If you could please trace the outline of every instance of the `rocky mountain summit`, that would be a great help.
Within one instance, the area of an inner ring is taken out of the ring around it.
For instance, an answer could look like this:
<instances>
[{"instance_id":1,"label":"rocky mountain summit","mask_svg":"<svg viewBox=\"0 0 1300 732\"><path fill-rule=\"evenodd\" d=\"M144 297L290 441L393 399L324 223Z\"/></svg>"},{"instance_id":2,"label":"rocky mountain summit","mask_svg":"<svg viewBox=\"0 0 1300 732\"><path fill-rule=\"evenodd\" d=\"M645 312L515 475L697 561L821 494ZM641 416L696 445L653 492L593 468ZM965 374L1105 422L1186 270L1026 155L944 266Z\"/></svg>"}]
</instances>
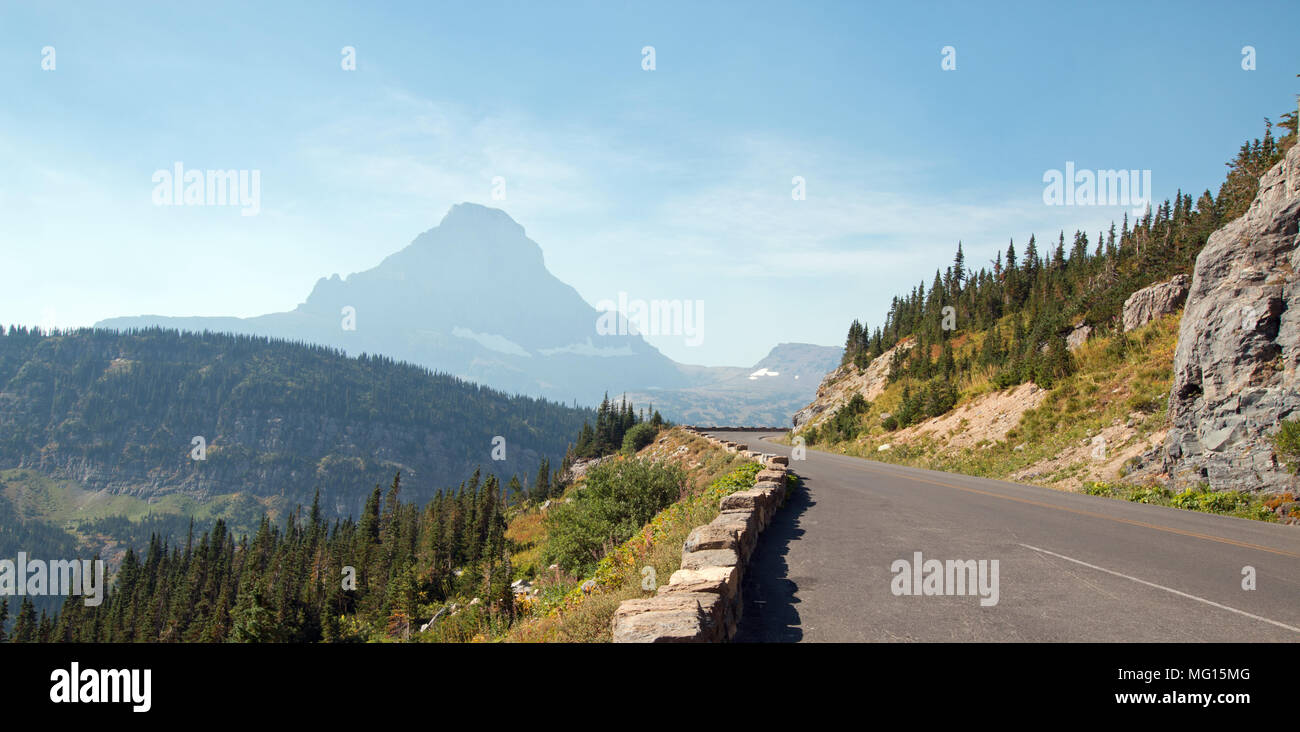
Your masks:
<instances>
[{"instance_id":1,"label":"rocky mountain summit","mask_svg":"<svg viewBox=\"0 0 1300 732\"><path fill-rule=\"evenodd\" d=\"M1300 353L1300 146L1293 146L1286 157L1261 178L1258 193L1246 213L1212 234L1198 257L1182 320L1173 367L1174 377L1169 402L1171 429L1159 460L1176 487L1208 482L1215 489L1278 490L1296 485L1296 479L1274 456L1270 439L1280 421L1300 415L1300 383L1296 383Z\"/></svg>"}]
</instances>

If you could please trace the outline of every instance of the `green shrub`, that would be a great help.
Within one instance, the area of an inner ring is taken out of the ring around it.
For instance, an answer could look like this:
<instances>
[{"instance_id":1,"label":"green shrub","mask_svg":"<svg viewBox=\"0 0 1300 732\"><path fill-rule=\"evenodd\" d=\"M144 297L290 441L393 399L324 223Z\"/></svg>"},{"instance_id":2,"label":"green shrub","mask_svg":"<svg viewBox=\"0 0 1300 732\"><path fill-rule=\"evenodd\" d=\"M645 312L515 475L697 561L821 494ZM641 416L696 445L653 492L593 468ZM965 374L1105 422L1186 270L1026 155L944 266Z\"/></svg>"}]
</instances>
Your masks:
<instances>
[{"instance_id":1,"label":"green shrub","mask_svg":"<svg viewBox=\"0 0 1300 732\"><path fill-rule=\"evenodd\" d=\"M805 439L805 443L809 446L817 444L821 438L821 433L819 427L813 427L804 431L803 436Z\"/></svg>"},{"instance_id":2,"label":"green shrub","mask_svg":"<svg viewBox=\"0 0 1300 732\"><path fill-rule=\"evenodd\" d=\"M1127 497L1129 501L1133 502L1162 505L1166 503L1170 497L1170 492L1166 489L1155 486L1135 488Z\"/></svg>"},{"instance_id":3,"label":"green shrub","mask_svg":"<svg viewBox=\"0 0 1300 732\"><path fill-rule=\"evenodd\" d=\"M1113 497L1117 494L1112 486L1103 482L1089 482L1082 485L1082 492L1089 495L1107 497Z\"/></svg>"},{"instance_id":4,"label":"green shrub","mask_svg":"<svg viewBox=\"0 0 1300 732\"><path fill-rule=\"evenodd\" d=\"M959 392L955 384L942 378L938 378L920 383L914 392L909 385L904 387L901 403L888 419L883 420L882 424L886 430L890 431L915 424L930 418L938 417L950 411L958 400Z\"/></svg>"},{"instance_id":5,"label":"green shrub","mask_svg":"<svg viewBox=\"0 0 1300 732\"><path fill-rule=\"evenodd\" d=\"M1251 496L1245 493L1236 491L1214 491L1190 488L1170 498L1170 505L1180 508L1213 513L1228 514L1236 511L1250 509L1252 502Z\"/></svg>"},{"instance_id":6,"label":"green shrub","mask_svg":"<svg viewBox=\"0 0 1300 732\"><path fill-rule=\"evenodd\" d=\"M1206 483L1176 494L1158 486L1140 486L1122 483L1088 482L1081 487L1082 492L1092 495L1123 499L1135 502L1171 506L1181 509L1235 516L1257 520L1274 521L1276 517L1261 497L1244 491L1212 491Z\"/></svg>"},{"instance_id":7,"label":"green shrub","mask_svg":"<svg viewBox=\"0 0 1300 732\"><path fill-rule=\"evenodd\" d=\"M1300 418L1282 422L1278 431L1273 437L1276 454L1286 463L1293 474L1300 474Z\"/></svg>"},{"instance_id":8,"label":"green shrub","mask_svg":"<svg viewBox=\"0 0 1300 732\"><path fill-rule=\"evenodd\" d=\"M653 442L659 431L652 423L644 422L631 427L625 434L621 448L623 453L627 455L632 455Z\"/></svg>"},{"instance_id":9,"label":"green shrub","mask_svg":"<svg viewBox=\"0 0 1300 732\"><path fill-rule=\"evenodd\" d=\"M854 439L862 430L860 423L860 416L868 412L871 406L860 393L854 393L849 402L838 410L822 427L823 431L819 436L830 442L847 441Z\"/></svg>"},{"instance_id":10,"label":"green shrub","mask_svg":"<svg viewBox=\"0 0 1300 732\"><path fill-rule=\"evenodd\" d=\"M675 466L640 460L614 460L591 469L584 484L573 492L572 502L554 503L545 520L548 538L544 554L547 562L558 563L565 571L579 575L588 574L605 553L629 538L660 511L681 496L686 483L685 473Z\"/></svg>"}]
</instances>

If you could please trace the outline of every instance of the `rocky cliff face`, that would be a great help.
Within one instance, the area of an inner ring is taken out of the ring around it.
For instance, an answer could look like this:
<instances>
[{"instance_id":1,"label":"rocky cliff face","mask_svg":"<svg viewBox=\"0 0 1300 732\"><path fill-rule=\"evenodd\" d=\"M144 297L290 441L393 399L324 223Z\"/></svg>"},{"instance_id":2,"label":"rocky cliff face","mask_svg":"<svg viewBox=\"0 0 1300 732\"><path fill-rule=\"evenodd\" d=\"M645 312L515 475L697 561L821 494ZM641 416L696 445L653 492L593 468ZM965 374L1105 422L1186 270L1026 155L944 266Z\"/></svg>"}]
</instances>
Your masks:
<instances>
[{"instance_id":1,"label":"rocky cliff face","mask_svg":"<svg viewBox=\"0 0 1300 732\"><path fill-rule=\"evenodd\" d=\"M1174 378L1169 404L1171 429L1163 451L1163 467L1177 487L1207 482L1215 489L1277 490L1296 485L1296 480L1274 457L1270 438L1279 421L1300 416L1300 386L1297 382L1297 363L1300 359L1300 237L1296 236L1300 213L1300 146L1294 146L1286 157L1261 179L1258 194L1246 214L1212 234L1197 261L1182 321L1174 363Z\"/></svg>"},{"instance_id":2,"label":"rocky cliff face","mask_svg":"<svg viewBox=\"0 0 1300 732\"><path fill-rule=\"evenodd\" d=\"M818 424L831 416L849 401L855 393L860 393L868 402L876 399L888 385L888 379L895 352L909 350L915 343L909 339L902 342L872 360L866 369L861 371L852 364L846 364L828 374L819 386L814 400L793 415L793 425L796 433Z\"/></svg>"}]
</instances>

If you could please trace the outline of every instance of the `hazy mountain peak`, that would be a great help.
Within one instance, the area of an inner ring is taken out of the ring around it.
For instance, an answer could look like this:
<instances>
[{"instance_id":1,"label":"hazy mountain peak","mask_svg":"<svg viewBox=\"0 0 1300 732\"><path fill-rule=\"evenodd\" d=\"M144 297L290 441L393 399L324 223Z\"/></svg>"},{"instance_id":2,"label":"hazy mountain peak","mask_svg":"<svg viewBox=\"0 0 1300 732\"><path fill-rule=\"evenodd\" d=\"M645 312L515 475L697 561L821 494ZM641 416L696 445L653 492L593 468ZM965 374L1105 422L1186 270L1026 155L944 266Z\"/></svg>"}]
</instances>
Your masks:
<instances>
[{"instance_id":1,"label":"hazy mountain peak","mask_svg":"<svg viewBox=\"0 0 1300 732\"><path fill-rule=\"evenodd\" d=\"M386 258L370 272L389 272L395 279L403 279L407 273L429 276L453 271L469 277L494 278L505 275L506 279L554 279L545 269L541 247L526 236L525 229L503 210L468 202L452 205L438 225L420 234L408 246Z\"/></svg>"},{"instance_id":2,"label":"hazy mountain peak","mask_svg":"<svg viewBox=\"0 0 1300 732\"><path fill-rule=\"evenodd\" d=\"M781 389L799 373L822 375L838 364L840 349L798 344L781 344L755 367L774 377L753 382L744 379L756 369L687 367L677 365L639 336L598 333L598 311L546 269L541 247L525 235L525 229L502 209L466 202L452 205L437 226L427 230L371 268L342 277L336 274L318 279L306 300L293 311L250 318L120 318L102 322L105 327L126 328L156 325L199 331L247 332L338 347L349 353L379 353L510 391L595 404L605 392L656 390L656 404L667 390L733 382L753 393L753 385L767 382L766 389ZM782 414L806 403L812 394L801 391L758 421L785 422ZM700 397L693 392L682 399L683 406ZM771 396L749 393L753 401ZM722 416L740 416L734 409Z\"/></svg>"},{"instance_id":3,"label":"hazy mountain peak","mask_svg":"<svg viewBox=\"0 0 1300 732\"><path fill-rule=\"evenodd\" d=\"M503 210L469 202L462 202L451 206L437 227L453 229L467 226L478 232L499 228L503 233L519 236L525 236L525 229Z\"/></svg>"}]
</instances>

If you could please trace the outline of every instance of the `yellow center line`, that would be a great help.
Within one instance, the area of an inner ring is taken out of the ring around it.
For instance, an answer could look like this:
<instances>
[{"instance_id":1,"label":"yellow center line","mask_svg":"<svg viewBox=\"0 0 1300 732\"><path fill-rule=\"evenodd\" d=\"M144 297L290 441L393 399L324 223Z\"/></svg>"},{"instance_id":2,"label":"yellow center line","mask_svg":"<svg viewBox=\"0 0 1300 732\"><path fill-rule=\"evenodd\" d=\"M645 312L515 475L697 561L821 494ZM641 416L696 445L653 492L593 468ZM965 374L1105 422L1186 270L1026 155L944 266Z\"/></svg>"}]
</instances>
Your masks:
<instances>
[{"instance_id":1,"label":"yellow center line","mask_svg":"<svg viewBox=\"0 0 1300 732\"><path fill-rule=\"evenodd\" d=\"M1036 500L1005 495L993 492L951 484L946 482L888 472L846 461L847 467L878 475L902 478L981 495L1107 520L1181 535L1270 553L1287 557L1300 558L1300 554L1271 548L1251 543L1128 519L1116 517L1090 511L1064 507ZM838 457L844 457L850 460L864 460L859 458L831 453L822 453Z\"/></svg>"}]
</instances>

